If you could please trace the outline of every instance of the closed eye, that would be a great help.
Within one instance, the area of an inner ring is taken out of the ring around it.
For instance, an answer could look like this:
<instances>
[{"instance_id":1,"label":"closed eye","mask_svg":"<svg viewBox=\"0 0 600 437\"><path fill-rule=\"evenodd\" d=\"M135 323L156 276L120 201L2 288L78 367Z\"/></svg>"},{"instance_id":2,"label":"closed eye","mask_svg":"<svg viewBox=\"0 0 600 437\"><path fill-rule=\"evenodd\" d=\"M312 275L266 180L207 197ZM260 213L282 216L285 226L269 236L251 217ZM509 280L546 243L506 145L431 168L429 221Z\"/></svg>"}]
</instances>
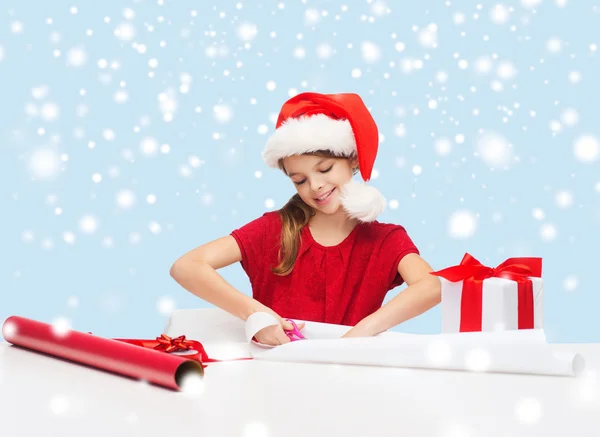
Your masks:
<instances>
[{"instance_id":1,"label":"closed eye","mask_svg":"<svg viewBox=\"0 0 600 437\"><path fill-rule=\"evenodd\" d=\"M305 179L302 180L297 182L296 181L292 181L297 185L301 185L307 180Z\"/></svg>"},{"instance_id":2,"label":"closed eye","mask_svg":"<svg viewBox=\"0 0 600 437\"><path fill-rule=\"evenodd\" d=\"M331 170L333 166L333 163L330 167L324 170L319 171L322 173L326 173L330 171L331 171Z\"/></svg>"}]
</instances>

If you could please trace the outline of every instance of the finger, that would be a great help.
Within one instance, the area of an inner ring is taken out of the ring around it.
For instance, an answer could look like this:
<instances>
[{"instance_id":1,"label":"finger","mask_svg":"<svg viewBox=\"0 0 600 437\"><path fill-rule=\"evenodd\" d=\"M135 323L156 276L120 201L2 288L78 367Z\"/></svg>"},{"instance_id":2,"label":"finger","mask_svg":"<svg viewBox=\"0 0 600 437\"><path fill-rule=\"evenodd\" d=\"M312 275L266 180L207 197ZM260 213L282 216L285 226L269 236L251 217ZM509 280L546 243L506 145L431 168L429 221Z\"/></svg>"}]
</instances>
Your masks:
<instances>
[{"instance_id":1,"label":"finger","mask_svg":"<svg viewBox=\"0 0 600 437\"><path fill-rule=\"evenodd\" d=\"M297 324L299 330L302 330L304 328L305 324L306 323L302 322Z\"/></svg>"},{"instance_id":2,"label":"finger","mask_svg":"<svg viewBox=\"0 0 600 437\"><path fill-rule=\"evenodd\" d=\"M279 344L283 344L291 342L290 341L289 337L282 331L284 330L279 329L278 331L277 329L276 337L279 342Z\"/></svg>"},{"instance_id":3,"label":"finger","mask_svg":"<svg viewBox=\"0 0 600 437\"><path fill-rule=\"evenodd\" d=\"M283 319L281 324L284 330L292 330L293 328L293 324L291 322L284 320Z\"/></svg>"}]
</instances>

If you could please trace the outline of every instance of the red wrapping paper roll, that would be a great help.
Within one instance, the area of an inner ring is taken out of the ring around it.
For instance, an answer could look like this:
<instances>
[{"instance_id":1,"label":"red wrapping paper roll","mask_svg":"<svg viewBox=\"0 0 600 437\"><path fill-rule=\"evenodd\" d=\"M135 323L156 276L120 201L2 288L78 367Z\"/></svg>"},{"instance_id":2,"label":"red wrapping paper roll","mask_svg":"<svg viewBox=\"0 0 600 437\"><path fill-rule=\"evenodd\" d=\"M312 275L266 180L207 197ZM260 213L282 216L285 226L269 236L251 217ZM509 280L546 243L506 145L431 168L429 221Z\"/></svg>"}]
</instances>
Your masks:
<instances>
[{"instance_id":1,"label":"red wrapping paper roll","mask_svg":"<svg viewBox=\"0 0 600 437\"><path fill-rule=\"evenodd\" d=\"M180 356L142 347L116 340L99 337L92 334L69 330L61 332L49 324L17 316L12 316L7 319L3 325L2 332L5 339L12 344L65 359L122 375L145 381L175 390L182 389L182 385L189 375L203 376L203 367L200 362Z\"/></svg>"}]
</instances>

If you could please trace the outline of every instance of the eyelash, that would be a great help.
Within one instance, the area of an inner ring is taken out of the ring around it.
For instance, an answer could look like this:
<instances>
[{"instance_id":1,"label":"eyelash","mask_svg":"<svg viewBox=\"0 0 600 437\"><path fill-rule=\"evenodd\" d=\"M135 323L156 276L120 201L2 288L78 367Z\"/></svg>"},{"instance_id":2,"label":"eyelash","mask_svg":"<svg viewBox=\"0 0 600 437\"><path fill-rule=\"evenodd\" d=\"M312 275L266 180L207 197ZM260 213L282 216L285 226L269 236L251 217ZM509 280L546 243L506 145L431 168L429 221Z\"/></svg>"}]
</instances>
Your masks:
<instances>
[{"instance_id":1,"label":"eyelash","mask_svg":"<svg viewBox=\"0 0 600 437\"><path fill-rule=\"evenodd\" d=\"M319 171L322 173L328 173L333 167L333 163L329 168ZM297 185L301 185L307 180L305 179L304 180L297 182L293 182Z\"/></svg>"}]
</instances>

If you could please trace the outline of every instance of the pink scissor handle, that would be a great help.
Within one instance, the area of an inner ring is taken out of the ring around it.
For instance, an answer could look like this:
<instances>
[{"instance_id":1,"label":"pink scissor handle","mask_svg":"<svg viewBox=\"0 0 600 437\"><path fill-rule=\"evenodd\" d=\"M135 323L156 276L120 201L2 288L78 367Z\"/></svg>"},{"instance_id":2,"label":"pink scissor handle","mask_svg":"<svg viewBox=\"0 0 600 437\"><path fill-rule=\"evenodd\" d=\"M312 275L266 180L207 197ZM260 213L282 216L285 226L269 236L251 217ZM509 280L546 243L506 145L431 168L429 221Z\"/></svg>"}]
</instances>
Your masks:
<instances>
[{"instance_id":1,"label":"pink scissor handle","mask_svg":"<svg viewBox=\"0 0 600 437\"><path fill-rule=\"evenodd\" d=\"M285 319L285 320L290 322L293 326L293 330L284 330L284 331L291 341L295 341L305 339L305 338L298 328L297 324L291 319Z\"/></svg>"}]
</instances>

